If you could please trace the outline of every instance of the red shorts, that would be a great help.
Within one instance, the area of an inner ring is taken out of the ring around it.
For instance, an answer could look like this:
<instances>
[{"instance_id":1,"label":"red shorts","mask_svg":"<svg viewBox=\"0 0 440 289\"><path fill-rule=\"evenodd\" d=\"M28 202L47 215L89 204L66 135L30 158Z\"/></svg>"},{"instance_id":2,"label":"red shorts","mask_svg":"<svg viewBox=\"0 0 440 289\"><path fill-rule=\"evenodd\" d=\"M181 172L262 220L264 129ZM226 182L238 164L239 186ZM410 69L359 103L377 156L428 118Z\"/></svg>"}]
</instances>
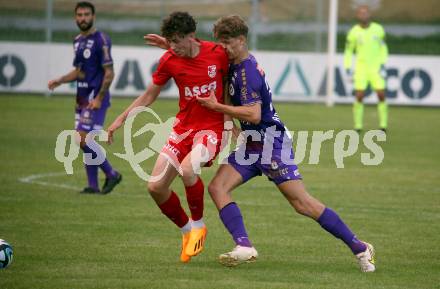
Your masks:
<instances>
[{"instance_id":1,"label":"red shorts","mask_svg":"<svg viewBox=\"0 0 440 289\"><path fill-rule=\"evenodd\" d=\"M197 145L201 144L208 149L203 152L209 154L203 156L203 162L205 163L204 167L210 167L216 157L220 151L222 133L213 131L204 131L192 132L185 134L178 135L174 130L170 135L166 143L162 149L161 153L162 153L169 157L170 161L178 168L187 155L191 153L192 150L196 148Z\"/></svg>"}]
</instances>

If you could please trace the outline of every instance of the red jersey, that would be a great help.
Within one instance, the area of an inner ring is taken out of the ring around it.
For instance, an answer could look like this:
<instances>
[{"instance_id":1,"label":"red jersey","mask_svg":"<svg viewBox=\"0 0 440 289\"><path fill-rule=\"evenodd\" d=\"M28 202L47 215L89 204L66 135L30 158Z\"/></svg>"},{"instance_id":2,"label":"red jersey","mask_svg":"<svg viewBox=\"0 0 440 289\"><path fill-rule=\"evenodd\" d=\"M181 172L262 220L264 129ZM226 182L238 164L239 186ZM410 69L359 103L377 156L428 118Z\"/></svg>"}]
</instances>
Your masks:
<instances>
[{"instance_id":1,"label":"red jersey","mask_svg":"<svg viewBox=\"0 0 440 289\"><path fill-rule=\"evenodd\" d=\"M215 89L217 99L220 103L224 103L223 94L223 79L227 77L228 69L228 58L223 47L215 43L206 41L200 41L200 53L194 58L183 57L177 56L170 48L161 58L157 69L153 75L153 83L157 85L163 85L172 77L175 81L179 90L179 111L176 116L179 121L173 128L179 135L191 129L195 131L205 130L222 131L224 120L223 114L209 109L202 106L197 101L196 96L206 97L210 95L210 90Z\"/></svg>"}]
</instances>

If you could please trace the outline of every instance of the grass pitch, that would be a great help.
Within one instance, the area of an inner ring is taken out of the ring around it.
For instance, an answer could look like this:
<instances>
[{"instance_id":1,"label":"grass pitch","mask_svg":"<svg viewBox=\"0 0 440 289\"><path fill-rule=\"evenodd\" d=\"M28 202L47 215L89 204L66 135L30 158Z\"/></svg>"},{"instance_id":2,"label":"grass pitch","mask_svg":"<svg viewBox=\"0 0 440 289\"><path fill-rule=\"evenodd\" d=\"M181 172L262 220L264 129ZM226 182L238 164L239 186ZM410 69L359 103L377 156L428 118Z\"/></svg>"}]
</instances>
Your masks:
<instances>
[{"instance_id":1,"label":"grass pitch","mask_svg":"<svg viewBox=\"0 0 440 289\"><path fill-rule=\"evenodd\" d=\"M263 177L256 178L234 192L235 199L241 207L249 235L260 255L256 263L233 268L222 267L216 260L219 254L232 249L233 243L220 221L216 210L207 194L205 218L209 231L204 252L186 265L179 263L180 233L161 213L147 193L145 183L137 177L127 162L114 156L112 152L123 152L122 133L118 132L116 144L106 148L112 163L124 176L123 182L108 196L81 195L76 192L87 183L80 158L74 162L74 176L63 174L63 165L54 158L55 141L59 131L73 128L73 98L60 97L49 99L35 96L1 95L0 148L0 236L14 246L14 261L10 267L0 271L0 288L245 288L440 288L440 164L440 121L438 109L401 107L391 107L389 132L386 143L380 143L386 153L382 165L366 167L360 163L360 153L368 151L361 145L355 155L346 159L344 169L337 169L333 157L333 142L324 142L319 165L308 165L308 155L299 167L307 187L312 194L337 211L359 237L373 243L377 252L377 271L372 274L362 274L348 248L319 227L315 222L296 214L273 185ZM330 109L320 105L276 104L277 111L290 130L339 130L351 128L351 106L338 106ZM152 107L164 119L173 116L178 108L175 100L160 100ZM107 117L107 125L128 105L131 100L115 99ZM376 108L371 106L365 112L366 128L377 128ZM214 174L216 166L203 171L203 179L206 185ZM148 143L149 135L135 140L136 152ZM182 181L178 180L172 185L184 202ZM151 158L142 166L149 171L155 158ZM27 183L18 180L28 177Z\"/></svg>"}]
</instances>

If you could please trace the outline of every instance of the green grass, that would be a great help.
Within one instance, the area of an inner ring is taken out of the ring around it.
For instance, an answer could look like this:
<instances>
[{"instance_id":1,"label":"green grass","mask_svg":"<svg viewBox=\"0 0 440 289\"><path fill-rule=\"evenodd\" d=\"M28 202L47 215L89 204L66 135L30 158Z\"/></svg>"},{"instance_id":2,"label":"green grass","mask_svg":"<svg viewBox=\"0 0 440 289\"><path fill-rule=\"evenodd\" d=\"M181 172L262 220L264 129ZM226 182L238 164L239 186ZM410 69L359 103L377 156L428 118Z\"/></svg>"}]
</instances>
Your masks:
<instances>
[{"instance_id":1,"label":"green grass","mask_svg":"<svg viewBox=\"0 0 440 289\"><path fill-rule=\"evenodd\" d=\"M14 262L9 268L0 271L0 289L23 288L230 288L440 288L440 254L438 248L440 238L440 146L438 109L403 107L390 107L390 124L387 142L382 144L385 154L384 162L380 166L365 167L360 162L360 152L367 151L362 145L357 154L345 160L346 169L337 169L333 160L333 146L330 141L323 144L320 165L301 164L300 168L309 191L340 214L360 238L373 243L377 251L377 271L372 274L360 274L354 258L343 243L329 235L314 222L296 214L271 183L261 176L234 191L234 198L240 204L250 236L261 257L256 263L234 268L224 268L216 262L217 255L233 248L233 243L220 221L217 212L208 196L206 200L205 220L210 230L204 252L186 265L179 264L180 233L161 213L147 193L144 182L137 177L126 162L110 154L109 159L124 176L123 182L108 196L83 196L72 190L18 182L19 178L35 174L63 172L63 165L54 159L55 139L61 130L73 128L73 97L58 97L50 99L36 96L2 95L0 131L0 235L14 246ZM280 116L291 130L340 130L351 127L351 106L327 107L292 103L276 105ZM39 179L50 184L63 184L81 188L85 185L85 176L80 159L75 162L73 176L64 175ZM178 106L175 100L160 100L152 106L164 119L174 115ZM128 99L115 99L107 118L107 124L130 103ZM377 124L375 107L366 107L366 128L375 128ZM123 152L122 135L119 131L115 145L105 148L110 152ZM202 177L207 185L215 171L215 167L204 170ZM184 200L182 183L178 179L172 186ZM145 137L136 141L137 152L149 140ZM144 169L151 169L154 158L144 164ZM138 121L139 127L146 119Z\"/></svg>"}]
</instances>

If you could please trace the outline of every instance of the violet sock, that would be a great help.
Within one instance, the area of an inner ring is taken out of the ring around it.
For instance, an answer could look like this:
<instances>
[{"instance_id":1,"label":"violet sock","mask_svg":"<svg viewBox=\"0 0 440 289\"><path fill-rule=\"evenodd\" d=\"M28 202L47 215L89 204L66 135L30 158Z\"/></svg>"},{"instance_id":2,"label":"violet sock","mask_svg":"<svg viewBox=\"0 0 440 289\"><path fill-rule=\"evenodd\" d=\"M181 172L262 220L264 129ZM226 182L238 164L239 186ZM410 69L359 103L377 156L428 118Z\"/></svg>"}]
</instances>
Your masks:
<instances>
[{"instance_id":1,"label":"violet sock","mask_svg":"<svg viewBox=\"0 0 440 289\"><path fill-rule=\"evenodd\" d=\"M253 247L249 239L244 225L242 216L239 208L235 202L231 202L221 209L219 213L221 219L224 225L232 236L236 244L241 246L248 247Z\"/></svg>"},{"instance_id":2,"label":"violet sock","mask_svg":"<svg viewBox=\"0 0 440 289\"><path fill-rule=\"evenodd\" d=\"M99 190L98 175L98 166L96 165L90 165L84 164L88 180L88 186L97 190ZM94 158L96 155L90 148L86 147L87 148L82 148L85 154L86 153L92 153Z\"/></svg>"},{"instance_id":3,"label":"violet sock","mask_svg":"<svg viewBox=\"0 0 440 289\"><path fill-rule=\"evenodd\" d=\"M366 250L366 245L362 242L358 240L354 234L342 220L335 211L329 208L325 208L323 212L317 221L321 226L323 228L337 238L341 239L351 250L353 254L357 254Z\"/></svg>"},{"instance_id":4,"label":"violet sock","mask_svg":"<svg viewBox=\"0 0 440 289\"><path fill-rule=\"evenodd\" d=\"M111 178L116 177L118 174L112 167L108 160L106 158L105 161L100 165L99 166L104 173L105 173L106 177Z\"/></svg>"},{"instance_id":5,"label":"violet sock","mask_svg":"<svg viewBox=\"0 0 440 289\"><path fill-rule=\"evenodd\" d=\"M106 158L103 163L99 165L99 166L104 173L105 173L106 177L111 178L117 176L117 172L114 170ZM82 148L85 153L91 153L93 159L97 157L97 153L88 146L86 145ZM98 153L102 154L102 152L100 150Z\"/></svg>"}]
</instances>

